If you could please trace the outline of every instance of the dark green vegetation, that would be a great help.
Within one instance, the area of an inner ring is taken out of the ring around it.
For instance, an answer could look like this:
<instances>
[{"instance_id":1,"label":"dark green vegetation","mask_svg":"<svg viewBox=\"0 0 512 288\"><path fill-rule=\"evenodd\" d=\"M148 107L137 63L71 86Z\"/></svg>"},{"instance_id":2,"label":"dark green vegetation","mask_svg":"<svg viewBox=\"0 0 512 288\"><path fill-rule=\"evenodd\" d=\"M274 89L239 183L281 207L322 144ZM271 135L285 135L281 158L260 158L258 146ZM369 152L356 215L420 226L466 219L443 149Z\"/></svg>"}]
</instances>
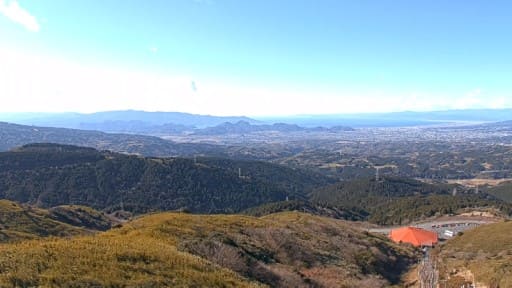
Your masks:
<instances>
[{"instance_id":1,"label":"dark green vegetation","mask_svg":"<svg viewBox=\"0 0 512 288\"><path fill-rule=\"evenodd\" d=\"M494 187L488 188L486 192L493 195L498 198L509 203L512 203L512 182L506 182Z\"/></svg>"},{"instance_id":2,"label":"dark green vegetation","mask_svg":"<svg viewBox=\"0 0 512 288\"><path fill-rule=\"evenodd\" d=\"M280 213L258 218L236 215L194 215L179 213L161 213L142 217L111 231L92 236L42 241L31 241L0 246L0 286L30 287L262 287L388 287L393 284L399 284L401 274L417 261L417 253L411 248L398 246L383 237L365 233L347 222L300 213Z\"/></svg>"},{"instance_id":3,"label":"dark green vegetation","mask_svg":"<svg viewBox=\"0 0 512 288\"><path fill-rule=\"evenodd\" d=\"M473 210L474 209L495 211L498 210L498 216L508 217L512 215L512 205L503 202L489 195L483 194L474 195L470 194L460 194L456 196L448 195L433 195L405 197L397 198L377 206L373 208L369 208L370 214L368 221L379 224L396 224L400 225L435 216L449 215Z\"/></svg>"},{"instance_id":4,"label":"dark green vegetation","mask_svg":"<svg viewBox=\"0 0 512 288\"><path fill-rule=\"evenodd\" d=\"M343 219L355 221L366 219L361 215L345 209L338 208L317 204L308 201L294 200L289 201L283 201L270 203L244 210L242 213L248 215L258 217L275 213L287 211L298 211L310 214L339 219Z\"/></svg>"},{"instance_id":5,"label":"dark green vegetation","mask_svg":"<svg viewBox=\"0 0 512 288\"><path fill-rule=\"evenodd\" d=\"M441 184L429 184L410 179L385 177L378 181L372 178L341 182L337 184L316 190L311 195L311 201L320 205L343 209L362 216L373 223L382 224L406 224L413 221L435 216L455 213L465 208L495 208L507 215L512 215L512 205L506 203L491 195L483 193L477 194L471 194L460 186ZM451 195L456 187L458 191L455 196Z\"/></svg>"},{"instance_id":6,"label":"dark green vegetation","mask_svg":"<svg viewBox=\"0 0 512 288\"><path fill-rule=\"evenodd\" d=\"M512 287L512 221L484 225L469 231L448 241L445 245L439 246L435 251L439 264L441 280L446 280L446 287L451 288L461 287L462 284L471 283L475 280L478 287Z\"/></svg>"},{"instance_id":7,"label":"dark green vegetation","mask_svg":"<svg viewBox=\"0 0 512 288\"><path fill-rule=\"evenodd\" d=\"M319 174L263 162L255 161L200 157L192 159L176 158L147 158L73 146L50 144L30 144L9 152L0 153L0 197L45 208L69 204L89 206L109 213L123 210L138 214L153 211L184 210L196 213L235 213L243 211L248 214L257 216L283 211L303 211L318 215L354 220L367 220L380 224L405 224L427 217L456 213L465 208L495 208L507 215L512 214L511 204L506 203L487 193L473 194L462 186L443 184L428 184L411 179L384 177L378 181L368 178L341 182L331 185L333 180ZM454 188L459 192L452 196Z\"/></svg>"},{"instance_id":8,"label":"dark green vegetation","mask_svg":"<svg viewBox=\"0 0 512 288\"><path fill-rule=\"evenodd\" d=\"M146 158L109 152L100 152L93 149L52 144L31 144L10 152L0 153L0 197L24 203L29 203L42 207L51 207L68 204L84 205L110 212L117 210L125 210L137 213L144 213L150 211L184 209L192 212L209 213L232 213L262 204L296 198L315 187L330 183L328 178L268 163L200 158L196 160L177 158ZM243 169L240 177L238 167Z\"/></svg>"},{"instance_id":9,"label":"dark green vegetation","mask_svg":"<svg viewBox=\"0 0 512 288\"><path fill-rule=\"evenodd\" d=\"M56 236L62 237L89 234L95 231L105 231L111 227L112 221L104 215L94 210L87 207L75 206L60 206L47 210L19 204L6 200L0 200L0 242L7 242L39 238L39 237Z\"/></svg>"}]
</instances>

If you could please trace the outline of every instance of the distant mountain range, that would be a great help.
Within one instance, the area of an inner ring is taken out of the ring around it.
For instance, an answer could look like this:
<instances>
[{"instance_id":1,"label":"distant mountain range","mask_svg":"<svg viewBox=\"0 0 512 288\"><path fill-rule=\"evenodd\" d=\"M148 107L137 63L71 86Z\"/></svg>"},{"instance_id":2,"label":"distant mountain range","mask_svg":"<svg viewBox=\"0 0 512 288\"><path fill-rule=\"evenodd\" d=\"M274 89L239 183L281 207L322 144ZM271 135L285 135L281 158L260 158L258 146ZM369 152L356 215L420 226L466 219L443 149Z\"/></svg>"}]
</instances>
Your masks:
<instances>
[{"instance_id":1,"label":"distant mountain range","mask_svg":"<svg viewBox=\"0 0 512 288\"><path fill-rule=\"evenodd\" d=\"M284 133L295 132L328 132L351 131L352 128L339 125L331 128L319 127L301 127L295 124L275 123L271 125L243 116L237 117L224 117L172 112L156 112L130 111L120 111L102 112L90 114L66 113L57 114L23 113L0 114L0 119L14 123L25 125L87 130L93 130L111 133L123 133L160 136L193 133L199 135L243 134L256 132L273 131Z\"/></svg>"},{"instance_id":2,"label":"distant mountain range","mask_svg":"<svg viewBox=\"0 0 512 288\"><path fill-rule=\"evenodd\" d=\"M250 123L259 123L256 120L242 116L225 117L174 112L150 112L131 110L124 111L111 111L88 114L72 113L0 113L0 120L19 124L52 127L91 130L96 130L106 132L120 132L146 134L164 134L177 133L198 128L212 127L227 122L235 122L244 121Z\"/></svg>"},{"instance_id":3,"label":"distant mountain range","mask_svg":"<svg viewBox=\"0 0 512 288\"><path fill-rule=\"evenodd\" d=\"M203 135L212 135L235 134L244 134L258 132L265 132L272 131L284 133L297 132L323 132L327 133L345 131L353 131L354 129L350 127L341 126L337 126L329 128L321 127L307 128L292 124L281 123L277 123L270 125L266 124L254 125L246 121L241 121L234 123L226 122L222 124L212 127L208 127L203 129L196 130L194 134Z\"/></svg>"},{"instance_id":4,"label":"distant mountain range","mask_svg":"<svg viewBox=\"0 0 512 288\"><path fill-rule=\"evenodd\" d=\"M282 132L299 131L309 129L328 132L341 130L345 131L346 127L395 127L437 125L453 123L474 123L497 122L512 120L512 109L474 109L472 110L455 110L424 112L365 113L355 114L303 115L280 117L265 117L251 118L243 116L231 116L227 117L193 114L177 112L149 112L132 110L99 112L90 114L70 113L0 113L0 121L28 125L102 131L107 132L153 135L169 135L185 133L194 133L206 135L232 133L248 133L260 131L277 131ZM209 128L219 126L214 129Z\"/></svg>"}]
</instances>

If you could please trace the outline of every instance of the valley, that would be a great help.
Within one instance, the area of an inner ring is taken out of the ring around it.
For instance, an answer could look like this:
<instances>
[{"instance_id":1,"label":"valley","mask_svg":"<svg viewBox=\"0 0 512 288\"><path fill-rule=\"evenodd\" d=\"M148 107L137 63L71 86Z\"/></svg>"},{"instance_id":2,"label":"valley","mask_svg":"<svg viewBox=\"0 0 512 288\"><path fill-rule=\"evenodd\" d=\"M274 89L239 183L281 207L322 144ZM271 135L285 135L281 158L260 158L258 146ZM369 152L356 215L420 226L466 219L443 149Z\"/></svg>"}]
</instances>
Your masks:
<instances>
[{"instance_id":1,"label":"valley","mask_svg":"<svg viewBox=\"0 0 512 288\"><path fill-rule=\"evenodd\" d=\"M8 124L2 124L0 143L5 151L0 153L0 216L0 284L18 287L65 287L69 286L88 287L205 287L414 287L420 282L415 273L423 252L418 248L394 243L387 238L391 228L413 226L436 232L442 241L432 252L438 284L457 285L469 280L464 269L475 275L467 255L459 253L458 239L498 225L512 216L512 192L510 188L512 157L508 126L498 125L498 133L484 125L481 132L471 134L459 126L443 127L303 129L291 126L266 126L257 129L258 124L240 124L253 132L243 132L232 126L204 130L209 132L160 137ZM489 262L489 267L500 267L494 254L486 252L477 258ZM488 278L477 273L482 285L495 282L498 276ZM502 267L488 272L500 275ZM506 253L500 247L496 255ZM100 273L109 266L108 274Z\"/></svg>"},{"instance_id":2,"label":"valley","mask_svg":"<svg viewBox=\"0 0 512 288\"><path fill-rule=\"evenodd\" d=\"M457 288L512 288L512 37L512 1L374 1L292 0L54 1L0 0L0 288Z\"/></svg>"}]
</instances>

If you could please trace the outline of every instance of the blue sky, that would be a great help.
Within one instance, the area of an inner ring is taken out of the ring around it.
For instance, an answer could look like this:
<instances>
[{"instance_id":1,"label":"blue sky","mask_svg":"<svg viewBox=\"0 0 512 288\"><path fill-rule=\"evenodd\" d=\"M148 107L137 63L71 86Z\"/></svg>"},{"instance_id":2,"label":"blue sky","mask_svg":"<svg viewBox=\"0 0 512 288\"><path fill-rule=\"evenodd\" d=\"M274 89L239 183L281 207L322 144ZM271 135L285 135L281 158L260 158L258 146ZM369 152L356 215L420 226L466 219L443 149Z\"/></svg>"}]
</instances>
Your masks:
<instances>
[{"instance_id":1,"label":"blue sky","mask_svg":"<svg viewBox=\"0 0 512 288\"><path fill-rule=\"evenodd\" d=\"M0 97L2 101L0 112L39 111L70 111L89 112L122 109L162 110L222 115L276 115L375 112L477 108L497 108L512 107L512 21L510 15L512 4L508 1L364 1L314 1L310 0L296 1L174 0L164 1L0 0Z\"/></svg>"}]
</instances>

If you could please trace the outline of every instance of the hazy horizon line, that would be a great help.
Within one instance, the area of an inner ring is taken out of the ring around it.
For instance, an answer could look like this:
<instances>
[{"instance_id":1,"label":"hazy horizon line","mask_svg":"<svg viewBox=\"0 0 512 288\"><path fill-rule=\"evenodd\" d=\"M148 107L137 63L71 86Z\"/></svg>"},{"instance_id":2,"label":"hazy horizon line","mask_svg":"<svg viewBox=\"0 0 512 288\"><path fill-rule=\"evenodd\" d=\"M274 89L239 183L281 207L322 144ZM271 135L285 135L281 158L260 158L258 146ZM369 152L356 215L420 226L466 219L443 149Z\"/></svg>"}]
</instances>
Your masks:
<instances>
[{"instance_id":1,"label":"hazy horizon line","mask_svg":"<svg viewBox=\"0 0 512 288\"><path fill-rule=\"evenodd\" d=\"M419 114L426 113L432 113L474 111L497 111L512 110L512 107L493 108L485 107L480 108L454 109L413 110L401 110L381 112L358 112L348 113L344 112L336 113L313 113L270 115L251 115L247 114L229 115L217 115L213 113L197 113L182 111L149 110L139 109L126 109L104 110L99 110L92 112L64 111L18 111L14 112L0 111L0 115L21 115L25 114L28 115L32 114L45 115L71 114L82 115L90 115L102 113L125 112L159 113L175 113L195 115L221 117L243 117L266 118L280 118L303 117L317 117L340 116L363 115L373 115L394 114L415 113Z\"/></svg>"}]
</instances>

